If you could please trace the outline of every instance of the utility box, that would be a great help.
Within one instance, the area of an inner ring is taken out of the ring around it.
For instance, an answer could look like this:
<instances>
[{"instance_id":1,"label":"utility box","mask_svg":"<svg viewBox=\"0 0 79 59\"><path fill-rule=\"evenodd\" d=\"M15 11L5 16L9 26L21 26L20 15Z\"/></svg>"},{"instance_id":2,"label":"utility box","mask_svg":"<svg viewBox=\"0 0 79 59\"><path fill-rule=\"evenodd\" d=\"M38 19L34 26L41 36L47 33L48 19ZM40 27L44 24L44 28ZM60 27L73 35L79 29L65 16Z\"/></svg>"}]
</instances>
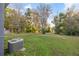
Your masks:
<instances>
[{"instance_id":1,"label":"utility box","mask_svg":"<svg viewBox=\"0 0 79 59\"><path fill-rule=\"evenodd\" d=\"M8 48L9 52L12 52L19 51L25 47L23 47L24 45L24 40L20 38L15 38L11 40L8 40Z\"/></svg>"}]
</instances>

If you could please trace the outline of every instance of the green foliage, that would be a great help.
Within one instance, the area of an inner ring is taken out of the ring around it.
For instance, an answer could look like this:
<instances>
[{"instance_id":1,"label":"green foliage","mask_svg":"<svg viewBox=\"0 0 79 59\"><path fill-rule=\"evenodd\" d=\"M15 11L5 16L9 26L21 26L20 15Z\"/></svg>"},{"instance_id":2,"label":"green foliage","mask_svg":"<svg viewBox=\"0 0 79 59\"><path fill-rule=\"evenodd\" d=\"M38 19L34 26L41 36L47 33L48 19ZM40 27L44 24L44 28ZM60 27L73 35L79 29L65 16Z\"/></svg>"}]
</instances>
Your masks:
<instances>
[{"instance_id":1,"label":"green foliage","mask_svg":"<svg viewBox=\"0 0 79 59\"><path fill-rule=\"evenodd\" d=\"M4 27L7 29L9 29L10 22L8 16L5 21L4 19Z\"/></svg>"},{"instance_id":2,"label":"green foliage","mask_svg":"<svg viewBox=\"0 0 79 59\"><path fill-rule=\"evenodd\" d=\"M73 35L79 35L79 17L78 13L72 12L71 12L64 14L65 13L60 13L58 16L54 17L55 27L55 32L59 34Z\"/></svg>"},{"instance_id":3,"label":"green foliage","mask_svg":"<svg viewBox=\"0 0 79 59\"><path fill-rule=\"evenodd\" d=\"M11 17L7 15L10 15L8 14L12 12L13 11L9 8L6 8L5 11L5 15L4 26L6 29L9 29L10 21Z\"/></svg>"},{"instance_id":4,"label":"green foliage","mask_svg":"<svg viewBox=\"0 0 79 59\"><path fill-rule=\"evenodd\" d=\"M46 29L44 28L42 28L42 34L45 34L46 33Z\"/></svg>"},{"instance_id":5,"label":"green foliage","mask_svg":"<svg viewBox=\"0 0 79 59\"><path fill-rule=\"evenodd\" d=\"M31 21L27 21L26 23L26 27L24 28L26 28L26 32L32 32L32 28Z\"/></svg>"},{"instance_id":6,"label":"green foliage","mask_svg":"<svg viewBox=\"0 0 79 59\"><path fill-rule=\"evenodd\" d=\"M46 27L46 32L51 32L51 30L52 28L48 25L47 29Z\"/></svg>"}]
</instances>

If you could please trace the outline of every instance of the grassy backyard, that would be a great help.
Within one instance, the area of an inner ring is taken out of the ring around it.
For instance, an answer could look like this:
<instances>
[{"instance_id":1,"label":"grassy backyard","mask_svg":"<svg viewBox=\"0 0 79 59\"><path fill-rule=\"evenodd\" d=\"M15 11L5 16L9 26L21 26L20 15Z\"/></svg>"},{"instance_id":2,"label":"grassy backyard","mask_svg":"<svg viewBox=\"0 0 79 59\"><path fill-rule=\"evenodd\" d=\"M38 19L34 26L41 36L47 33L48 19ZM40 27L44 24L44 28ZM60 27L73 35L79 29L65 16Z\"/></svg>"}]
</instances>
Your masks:
<instances>
[{"instance_id":1,"label":"grassy backyard","mask_svg":"<svg viewBox=\"0 0 79 59\"><path fill-rule=\"evenodd\" d=\"M8 43L8 39L10 39L16 36L15 34L9 34L5 35L4 45L5 51L5 55L18 55L16 56L21 55L24 56L22 55L29 56L56 56L63 55L61 56L65 55L63 56L69 55L67 56L74 55L79 55L79 37L77 36L67 36L63 35L51 34L52 33L48 34L38 34L30 33L26 34L24 33L22 34L17 34L17 36L23 38L24 40L24 47L27 49L23 52L15 52L10 54L10 52L9 54L7 50L8 46L7 47Z\"/></svg>"}]
</instances>

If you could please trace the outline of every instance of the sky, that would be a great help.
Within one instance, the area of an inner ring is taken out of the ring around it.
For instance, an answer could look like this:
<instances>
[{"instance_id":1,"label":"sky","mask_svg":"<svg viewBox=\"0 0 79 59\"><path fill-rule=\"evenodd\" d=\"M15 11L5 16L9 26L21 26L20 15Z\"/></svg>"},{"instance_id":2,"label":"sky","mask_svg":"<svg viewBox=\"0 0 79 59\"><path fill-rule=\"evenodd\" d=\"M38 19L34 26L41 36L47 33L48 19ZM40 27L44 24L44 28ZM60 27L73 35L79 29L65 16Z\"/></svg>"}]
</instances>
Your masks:
<instances>
[{"instance_id":1,"label":"sky","mask_svg":"<svg viewBox=\"0 0 79 59\"><path fill-rule=\"evenodd\" d=\"M57 15L61 12L65 12L67 9L73 7L71 6L75 6L75 9L79 10L79 4L66 3L51 3L49 4L52 12L53 12L48 19L48 23L52 26L51 27L55 25L50 22L53 20L53 16ZM20 9L22 11L20 12L25 12L27 8L33 9L37 9L37 8L39 4L40 3L11 3L7 6L10 8L16 9Z\"/></svg>"},{"instance_id":2,"label":"sky","mask_svg":"<svg viewBox=\"0 0 79 59\"><path fill-rule=\"evenodd\" d=\"M40 4L36 3L21 3L15 4L17 3L12 3L8 5L8 7L18 9L23 10L23 11L27 9L27 8L36 9L38 8L36 7ZM65 7L63 3L52 3L54 4L49 4L51 8L51 10L52 10L54 15L57 15L57 13L63 11L64 7Z\"/></svg>"}]
</instances>

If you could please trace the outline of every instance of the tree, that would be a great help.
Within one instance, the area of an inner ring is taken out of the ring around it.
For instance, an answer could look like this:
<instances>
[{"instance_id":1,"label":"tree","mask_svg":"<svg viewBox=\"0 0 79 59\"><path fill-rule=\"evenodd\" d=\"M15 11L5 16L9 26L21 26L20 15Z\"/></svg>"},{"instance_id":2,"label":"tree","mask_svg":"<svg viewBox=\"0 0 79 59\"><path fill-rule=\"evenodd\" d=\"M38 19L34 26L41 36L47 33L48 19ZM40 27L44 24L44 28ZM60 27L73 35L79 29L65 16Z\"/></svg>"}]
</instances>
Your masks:
<instances>
[{"instance_id":1,"label":"tree","mask_svg":"<svg viewBox=\"0 0 79 59\"><path fill-rule=\"evenodd\" d=\"M26 31L27 32L32 32L32 22L33 22L31 14L32 12L30 8L29 7L25 13L26 26L25 25Z\"/></svg>"},{"instance_id":2,"label":"tree","mask_svg":"<svg viewBox=\"0 0 79 59\"><path fill-rule=\"evenodd\" d=\"M10 21L11 17L10 16L11 11L12 13L12 9L8 8L5 8L5 15L4 26L7 30L9 29Z\"/></svg>"},{"instance_id":3,"label":"tree","mask_svg":"<svg viewBox=\"0 0 79 59\"><path fill-rule=\"evenodd\" d=\"M34 29L35 27L35 31L36 33L40 32L40 23L41 25L40 21L39 12L38 14L37 10L33 10L32 14L33 24Z\"/></svg>"},{"instance_id":4,"label":"tree","mask_svg":"<svg viewBox=\"0 0 79 59\"><path fill-rule=\"evenodd\" d=\"M45 32L47 24L47 20L50 14L50 10L51 12L49 5L47 4L40 4L38 7L39 14L41 22L42 33L45 34Z\"/></svg>"},{"instance_id":5,"label":"tree","mask_svg":"<svg viewBox=\"0 0 79 59\"><path fill-rule=\"evenodd\" d=\"M54 17L55 30L56 33L58 34L63 32L64 30L64 21L66 17L67 16L63 13L59 13L59 15Z\"/></svg>"},{"instance_id":6,"label":"tree","mask_svg":"<svg viewBox=\"0 0 79 59\"><path fill-rule=\"evenodd\" d=\"M25 22L23 17L25 17L21 15L20 10L16 9L14 9L6 8L5 11L5 16L4 27L12 32L17 32L15 33L23 32L24 28L23 23L24 25L24 21Z\"/></svg>"},{"instance_id":7,"label":"tree","mask_svg":"<svg viewBox=\"0 0 79 59\"><path fill-rule=\"evenodd\" d=\"M27 24L26 26L26 29L29 31L30 30L31 32L39 32L40 31L40 18L39 18L39 13L37 12L37 10L34 10L34 9L33 10L29 8L27 10L25 14L25 17L26 17L26 24ZM28 24L29 24L29 25ZM28 26L27 25L28 25ZM28 28L28 29L27 28Z\"/></svg>"},{"instance_id":8,"label":"tree","mask_svg":"<svg viewBox=\"0 0 79 59\"><path fill-rule=\"evenodd\" d=\"M55 29L56 33L61 34L62 33L68 35L79 35L79 15L77 11L77 13L73 11L75 10L71 9L69 11L69 8L65 14L63 13L64 14L59 13L59 16L54 17Z\"/></svg>"}]
</instances>

